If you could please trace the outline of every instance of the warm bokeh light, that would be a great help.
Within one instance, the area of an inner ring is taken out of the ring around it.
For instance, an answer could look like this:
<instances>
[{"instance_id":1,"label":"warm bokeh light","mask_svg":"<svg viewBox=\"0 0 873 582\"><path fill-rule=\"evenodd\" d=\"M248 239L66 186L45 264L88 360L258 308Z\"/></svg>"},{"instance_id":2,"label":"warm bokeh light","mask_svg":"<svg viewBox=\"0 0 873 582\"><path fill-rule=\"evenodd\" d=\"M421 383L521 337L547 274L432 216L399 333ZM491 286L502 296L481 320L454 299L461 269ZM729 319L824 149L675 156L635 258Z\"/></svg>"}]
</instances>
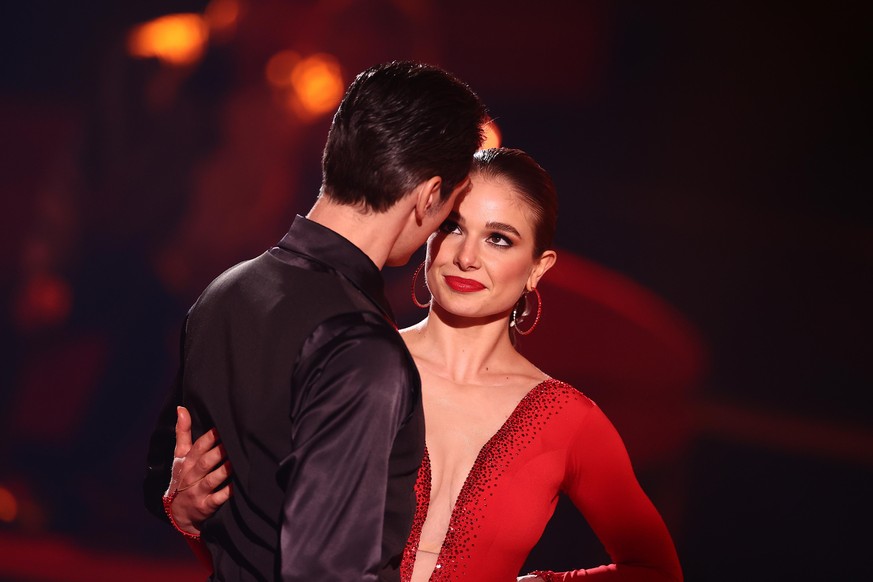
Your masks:
<instances>
[{"instance_id":1,"label":"warm bokeh light","mask_svg":"<svg viewBox=\"0 0 873 582\"><path fill-rule=\"evenodd\" d=\"M220 34L230 33L234 31L239 20L241 9L241 2L238 0L211 0L203 13L209 28L213 33Z\"/></svg>"},{"instance_id":2,"label":"warm bokeh light","mask_svg":"<svg viewBox=\"0 0 873 582\"><path fill-rule=\"evenodd\" d=\"M301 59L299 53L289 50L285 50L277 53L270 58L266 66L265 74L269 84L275 87L286 87L291 85L292 81L292 73Z\"/></svg>"},{"instance_id":3,"label":"warm bokeh light","mask_svg":"<svg viewBox=\"0 0 873 582\"><path fill-rule=\"evenodd\" d=\"M15 497L7 488L0 487L0 522L12 523L16 518L18 513L18 505Z\"/></svg>"},{"instance_id":4,"label":"warm bokeh light","mask_svg":"<svg viewBox=\"0 0 873 582\"><path fill-rule=\"evenodd\" d=\"M500 147L501 143L501 133L499 128L493 119L489 119L483 126L484 138L482 149L486 149Z\"/></svg>"},{"instance_id":5,"label":"warm bokeh light","mask_svg":"<svg viewBox=\"0 0 873 582\"><path fill-rule=\"evenodd\" d=\"M300 115L306 118L312 118L333 111L342 99L345 88L339 63L333 56L325 54L314 54L300 61L293 69L291 75L291 83L293 90L293 104Z\"/></svg>"},{"instance_id":6,"label":"warm bokeh light","mask_svg":"<svg viewBox=\"0 0 873 582\"><path fill-rule=\"evenodd\" d=\"M196 63L203 55L209 35L209 30L204 18L196 14L174 14L164 16L138 26L131 30L128 37L128 50L132 56L142 58L156 58L173 65L188 65Z\"/></svg>"},{"instance_id":7,"label":"warm bokeh light","mask_svg":"<svg viewBox=\"0 0 873 582\"><path fill-rule=\"evenodd\" d=\"M14 317L18 327L22 330L31 331L60 324L69 316L72 304L72 291L69 284L63 279L54 275L41 273L30 276L22 287L15 306Z\"/></svg>"}]
</instances>

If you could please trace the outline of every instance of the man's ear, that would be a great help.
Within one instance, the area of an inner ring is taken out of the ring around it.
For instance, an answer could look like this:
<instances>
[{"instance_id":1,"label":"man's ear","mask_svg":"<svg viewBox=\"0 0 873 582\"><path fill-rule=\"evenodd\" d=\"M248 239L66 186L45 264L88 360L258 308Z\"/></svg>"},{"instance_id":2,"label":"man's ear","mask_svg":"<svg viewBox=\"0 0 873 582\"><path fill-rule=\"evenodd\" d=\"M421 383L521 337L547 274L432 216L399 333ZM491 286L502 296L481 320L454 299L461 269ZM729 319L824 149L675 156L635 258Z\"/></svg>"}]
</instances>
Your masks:
<instances>
[{"instance_id":1,"label":"man's ear","mask_svg":"<svg viewBox=\"0 0 873 582\"><path fill-rule=\"evenodd\" d=\"M440 176L435 176L425 181L421 182L415 190L415 208L416 222L421 225L425 217L432 213L435 209L440 207L442 180Z\"/></svg>"}]
</instances>

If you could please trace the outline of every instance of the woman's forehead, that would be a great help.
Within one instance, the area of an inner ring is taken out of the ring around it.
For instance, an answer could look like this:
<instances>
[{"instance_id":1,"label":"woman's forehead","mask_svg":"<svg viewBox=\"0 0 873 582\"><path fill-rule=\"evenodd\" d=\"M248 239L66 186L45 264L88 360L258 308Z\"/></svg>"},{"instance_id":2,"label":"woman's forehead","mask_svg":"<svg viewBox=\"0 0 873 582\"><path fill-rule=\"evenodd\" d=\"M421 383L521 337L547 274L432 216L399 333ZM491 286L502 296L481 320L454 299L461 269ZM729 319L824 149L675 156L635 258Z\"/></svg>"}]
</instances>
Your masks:
<instances>
[{"instance_id":1,"label":"woman's forehead","mask_svg":"<svg viewBox=\"0 0 873 582\"><path fill-rule=\"evenodd\" d=\"M494 220L498 218L515 218L516 222L522 222L531 223L532 217L527 202L517 192L509 181L499 178L484 177L480 175L474 175L472 187L464 196L457 199L454 210L463 220L480 220L485 222Z\"/></svg>"}]
</instances>

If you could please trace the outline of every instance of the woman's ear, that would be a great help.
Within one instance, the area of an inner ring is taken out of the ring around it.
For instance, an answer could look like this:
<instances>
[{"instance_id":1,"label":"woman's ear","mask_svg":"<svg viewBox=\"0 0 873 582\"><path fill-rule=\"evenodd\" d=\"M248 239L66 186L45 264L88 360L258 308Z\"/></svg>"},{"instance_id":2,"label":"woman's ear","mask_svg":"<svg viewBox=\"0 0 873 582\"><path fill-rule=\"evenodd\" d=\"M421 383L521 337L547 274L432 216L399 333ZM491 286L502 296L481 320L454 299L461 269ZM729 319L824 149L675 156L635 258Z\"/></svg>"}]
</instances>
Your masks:
<instances>
[{"instance_id":1,"label":"woman's ear","mask_svg":"<svg viewBox=\"0 0 873 582\"><path fill-rule=\"evenodd\" d=\"M535 263L527 282L526 289L529 291L537 287L540 280L547 271L553 267L557 259L557 253L553 250L545 250L540 256Z\"/></svg>"}]
</instances>

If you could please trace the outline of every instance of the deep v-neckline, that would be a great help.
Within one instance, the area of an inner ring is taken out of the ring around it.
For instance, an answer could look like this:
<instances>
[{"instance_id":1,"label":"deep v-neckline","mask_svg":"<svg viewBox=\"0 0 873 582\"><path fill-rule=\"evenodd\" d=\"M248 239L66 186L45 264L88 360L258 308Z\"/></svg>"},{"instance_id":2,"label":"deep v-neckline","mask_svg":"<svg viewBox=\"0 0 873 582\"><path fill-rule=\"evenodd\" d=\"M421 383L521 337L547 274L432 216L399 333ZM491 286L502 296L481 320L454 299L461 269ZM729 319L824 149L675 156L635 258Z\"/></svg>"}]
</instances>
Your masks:
<instances>
[{"instance_id":1,"label":"deep v-neckline","mask_svg":"<svg viewBox=\"0 0 873 582\"><path fill-rule=\"evenodd\" d=\"M448 525L439 549L435 566L428 579L433 581L433 576L439 572L443 565L446 558L447 541L456 530L462 503L470 493L471 484L481 470L484 460L497 442L502 437L512 428L513 422L524 406L532 397L536 393L548 385L552 378L546 378L526 392L524 396L518 401L510 414L490 438L481 446L473 464L467 474L453 504ZM429 452L425 446L422 467L425 471L424 482L427 488L425 498L427 505L424 512L424 519L426 520L430 507L430 493L432 489L432 473ZM417 538L415 542L415 550L412 555L416 562L421 531L419 529Z\"/></svg>"}]
</instances>

